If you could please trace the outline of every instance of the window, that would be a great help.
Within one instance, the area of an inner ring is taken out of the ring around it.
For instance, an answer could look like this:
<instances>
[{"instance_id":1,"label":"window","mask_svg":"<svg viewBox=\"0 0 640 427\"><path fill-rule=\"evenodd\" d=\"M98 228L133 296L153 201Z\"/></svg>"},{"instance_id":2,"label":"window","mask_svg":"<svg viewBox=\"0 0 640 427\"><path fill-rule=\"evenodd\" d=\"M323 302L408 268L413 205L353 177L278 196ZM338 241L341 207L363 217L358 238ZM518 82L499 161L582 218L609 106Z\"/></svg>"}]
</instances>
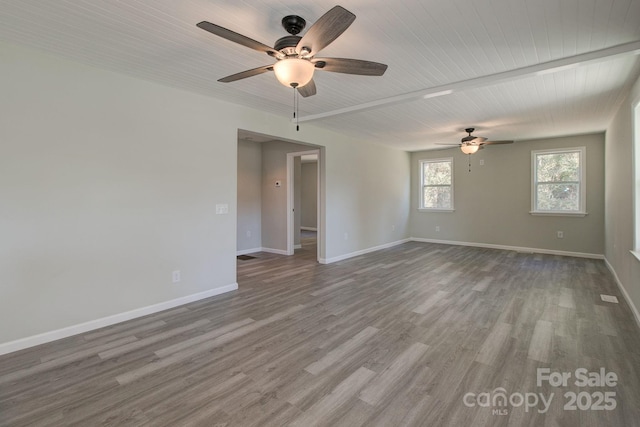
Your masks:
<instances>
[{"instance_id":1,"label":"window","mask_svg":"<svg viewBox=\"0 0 640 427\"><path fill-rule=\"evenodd\" d=\"M421 184L420 193L420 205L419 209L430 211L453 211L453 159L451 158L442 159L420 160L420 180Z\"/></svg>"},{"instance_id":2,"label":"window","mask_svg":"<svg viewBox=\"0 0 640 427\"><path fill-rule=\"evenodd\" d=\"M586 215L585 168L585 146L567 149L545 150L532 151L532 214L579 215Z\"/></svg>"}]
</instances>

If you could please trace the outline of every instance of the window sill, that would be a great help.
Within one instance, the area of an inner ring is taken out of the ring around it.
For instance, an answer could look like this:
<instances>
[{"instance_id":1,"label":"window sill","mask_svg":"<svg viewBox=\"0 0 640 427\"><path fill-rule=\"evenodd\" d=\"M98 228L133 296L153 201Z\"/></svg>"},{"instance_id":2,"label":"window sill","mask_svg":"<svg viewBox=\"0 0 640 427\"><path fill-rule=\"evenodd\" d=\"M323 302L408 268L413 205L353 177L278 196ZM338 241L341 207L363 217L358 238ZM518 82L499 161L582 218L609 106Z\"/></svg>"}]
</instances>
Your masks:
<instances>
[{"instance_id":1,"label":"window sill","mask_svg":"<svg viewBox=\"0 0 640 427\"><path fill-rule=\"evenodd\" d=\"M445 213L449 213L454 212L454 209L436 209L422 208L418 208L418 211L421 212L426 212Z\"/></svg>"},{"instance_id":2,"label":"window sill","mask_svg":"<svg viewBox=\"0 0 640 427\"><path fill-rule=\"evenodd\" d=\"M635 256L640 262L640 251L636 251L632 250L629 252L631 252L633 256Z\"/></svg>"},{"instance_id":3,"label":"window sill","mask_svg":"<svg viewBox=\"0 0 640 427\"><path fill-rule=\"evenodd\" d=\"M586 212L548 212L530 211L529 213L534 216L555 216L576 217L584 217L588 215L588 213Z\"/></svg>"}]
</instances>

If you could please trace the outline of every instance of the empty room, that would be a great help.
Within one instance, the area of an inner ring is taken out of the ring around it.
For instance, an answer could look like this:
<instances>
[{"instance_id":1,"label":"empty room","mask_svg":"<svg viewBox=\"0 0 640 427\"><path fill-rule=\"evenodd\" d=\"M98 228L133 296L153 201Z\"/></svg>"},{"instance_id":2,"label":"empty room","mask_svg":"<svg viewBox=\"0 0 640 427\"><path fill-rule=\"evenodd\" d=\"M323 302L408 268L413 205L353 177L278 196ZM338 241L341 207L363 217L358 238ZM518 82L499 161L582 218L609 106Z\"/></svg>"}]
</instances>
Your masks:
<instances>
[{"instance_id":1,"label":"empty room","mask_svg":"<svg viewBox=\"0 0 640 427\"><path fill-rule=\"evenodd\" d=\"M3 0L0 9L0 426L634 426L640 415L640 0L502 0L297 2L208 0L65 1Z\"/></svg>"}]
</instances>

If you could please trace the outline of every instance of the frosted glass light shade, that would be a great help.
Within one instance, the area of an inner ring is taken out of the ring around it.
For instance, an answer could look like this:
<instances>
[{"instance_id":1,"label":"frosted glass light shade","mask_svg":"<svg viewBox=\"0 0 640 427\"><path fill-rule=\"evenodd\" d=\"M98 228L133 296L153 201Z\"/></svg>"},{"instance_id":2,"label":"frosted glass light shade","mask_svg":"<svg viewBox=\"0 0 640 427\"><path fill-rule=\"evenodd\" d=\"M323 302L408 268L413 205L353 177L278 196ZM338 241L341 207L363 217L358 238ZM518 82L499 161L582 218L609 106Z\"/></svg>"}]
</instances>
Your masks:
<instances>
[{"instance_id":1,"label":"frosted glass light shade","mask_svg":"<svg viewBox=\"0 0 640 427\"><path fill-rule=\"evenodd\" d=\"M461 151L466 154L472 154L477 152L479 148L479 145L462 145L461 147Z\"/></svg>"},{"instance_id":2,"label":"frosted glass light shade","mask_svg":"<svg viewBox=\"0 0 640 427\"><path fill-rule=\"evenodd\" d=\"M284 85L288 87L302 87L309 83L313 77L314 69L315 68L314 64L307 60L298 58L285 58L275 63L273 67L277 79Z\"/></svg>"}]
</instances>

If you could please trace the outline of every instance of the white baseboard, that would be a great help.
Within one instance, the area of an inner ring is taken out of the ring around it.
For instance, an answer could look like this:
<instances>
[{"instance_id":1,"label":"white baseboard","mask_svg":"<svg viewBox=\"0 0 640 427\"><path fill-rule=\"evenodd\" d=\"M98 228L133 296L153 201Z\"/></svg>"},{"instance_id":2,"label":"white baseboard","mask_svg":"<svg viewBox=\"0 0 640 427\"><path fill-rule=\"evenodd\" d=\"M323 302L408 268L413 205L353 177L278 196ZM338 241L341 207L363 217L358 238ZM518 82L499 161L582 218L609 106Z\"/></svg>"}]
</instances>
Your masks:
<instances>
[{"instance_id":1,"label":"white baseboard","mask_svg":"<svg viewBox=\"0 0 640 427\"><path fill-rule=\"evenodd\" d=\"M640 329L640 313L638 309L633 302L619 278L616 272L613 267L606 258L604 260L607 267L612 274L615 280L618 287L623 295L623 296L631 310L635 319L637 325Z\"/></svg>"},{"instance_id":2,"label":"white baseboard","mask_svg":"<svg viewBox=\"0 0 640 427\"><path fill-rule=\"evenodd\" d=\"M262 251L262 248L260 247L256 248L248 249L237 251L236 255L238 256L243 255L250 254Z\"/></svg>"},{"instance_id":3,"label":"white baseboard","mask_svg":"<svg viewBox=\"0 0 640 427\"><path fill-rule=\"evenodd\" d=\"M281 255L288 255L287 251L285 250L274 249L272 248L259 247L259 248L248 249L246 250L237 251L236 256L251 254L259 252L264 252L276 254ZM297 246L296 249L302 248L301 247L301 246Z\"/></svg>"},{"instance_id":4,"label":"white baseboard","mask_svg":"<svg viewBox=\"0 0 640 427\"><path fill-rule=\"evenodd\" d=\"M380 250L385 249L405 243L409 242L409 238L377 246L354 252L350 253L327 259L321 258L319 259L319 263L324 264L328 264L344 260L350 258L362 255Z\"/></svg>"},{"instance_id":5,"label":"white baseboard","mask_svg":"<svg viewBox=\"0 0 640 427\"><path fill-rule=\"evenodd\" d=\"M0 355L6 354L49 342L79 334L136 318L162 311L238 289L238 283L232 284L171 300L98 319L56 330L0 344Z\"/></svg>"},{"instance_id":6,"label":"white baseboard","mask_svg":"<svg viewBox=\"0 0 640 427\"><path fill-rule=\"evenodd\" d=\"M296 245L294 245L294 249L301 249L302 247L302 245L300 244Z\"/></svg>"},{"instance_id":7,"label":"white baseboard","mask_svg":"<svg viewBox=\"0 0 640 427\"><path fill-rule=\"evenodd\" d=\"M408 240L419 242L453 245L477 247L484 248L506 250L528 253L536 253L584 258L595 259L604 259L604 255L600 254L583 253L536 248L521 247L502 245L489 244L469 242L465 242L442 240L412 237Z\"/></svg>"},{"instance_id":8,"label":"white baseboard","mask_svg":"<svg viewBox=\"0 0 640 427\"><path fill-rule=\"evenodd\" d=\"M301 230L310 231L317 231L317 228L315 227L307 227L301 226L300 228Z\"/></svg>"},{"instance_id":9,"label":"white baseboard","mask_svg":"<svg viewBox=\"0 0 640 427\"><path fill-rule=\"evenodd\" d=\"M264 248L264 247L260 249L262 250L260 251L270 253L281 255L289 255L286 250L282 250L270 248Z\"/></svg>"}]
</instances>

